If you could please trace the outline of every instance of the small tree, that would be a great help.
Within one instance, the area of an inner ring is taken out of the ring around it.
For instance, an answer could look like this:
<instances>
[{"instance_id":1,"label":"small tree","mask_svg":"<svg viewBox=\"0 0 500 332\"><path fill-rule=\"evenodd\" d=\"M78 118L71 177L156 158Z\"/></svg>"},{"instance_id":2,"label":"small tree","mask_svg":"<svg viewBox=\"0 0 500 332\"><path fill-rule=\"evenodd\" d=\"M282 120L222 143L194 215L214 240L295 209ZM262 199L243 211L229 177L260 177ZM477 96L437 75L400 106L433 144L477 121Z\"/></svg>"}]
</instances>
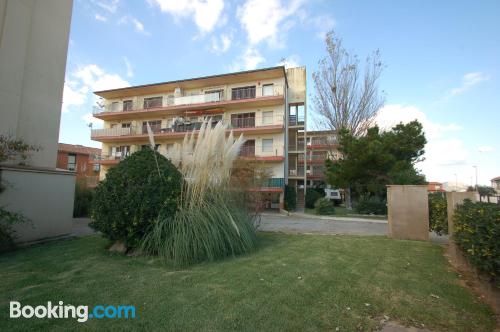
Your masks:
<instances>
[{"instance_id":1,"label":"small tree","mask_svg":"<svg viewBox=\"0 0 500 332\"><path fill-rule=\"evenodd\" d=\"M480 198L480 202L482 202L482 197L487 197L488 204L490 201L490 197L496 195L496 192L494 188L487 186L478 186L477 189Z\"/></svg>"}]
</instances>

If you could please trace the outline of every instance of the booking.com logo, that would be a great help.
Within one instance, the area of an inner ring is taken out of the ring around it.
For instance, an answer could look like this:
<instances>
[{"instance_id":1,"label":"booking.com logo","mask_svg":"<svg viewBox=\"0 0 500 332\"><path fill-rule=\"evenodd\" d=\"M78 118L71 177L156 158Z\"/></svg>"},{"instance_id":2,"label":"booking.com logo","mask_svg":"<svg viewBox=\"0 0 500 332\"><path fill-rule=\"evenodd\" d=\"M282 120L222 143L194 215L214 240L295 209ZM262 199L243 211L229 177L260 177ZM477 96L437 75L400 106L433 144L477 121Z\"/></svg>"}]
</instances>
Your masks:
<instances>
[{"instance_id":1,"label":"booking.com logo","mask_svg":"<svg viewBox=\"0 0 500 332\"><path fill-rule=\"evenodd\" d=\"M60 300L57 305L53 305L50 301L45 305L40 305L36 306L26 305L22 306L20 302L16 301L10 301L10 318L45 318L51 319L72 318L77 319L78 322L85 322L89 319L127 319L136 317L136 313L135 306L126 305L113 306L115 305L96 305L89 311L89 306L83 305L76 306L72 305L66 305Z\"/></svg>"}]
</instances>

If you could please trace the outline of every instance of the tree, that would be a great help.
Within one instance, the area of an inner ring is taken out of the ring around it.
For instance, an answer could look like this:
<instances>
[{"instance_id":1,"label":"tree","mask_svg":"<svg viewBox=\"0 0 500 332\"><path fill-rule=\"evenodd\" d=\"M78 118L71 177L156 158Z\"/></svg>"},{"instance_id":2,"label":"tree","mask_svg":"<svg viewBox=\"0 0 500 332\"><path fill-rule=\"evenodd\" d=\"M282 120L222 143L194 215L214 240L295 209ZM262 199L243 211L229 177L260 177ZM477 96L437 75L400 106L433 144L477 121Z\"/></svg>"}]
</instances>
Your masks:
<instances>
[{"instance_id":1,"label":"tree","mask_svg":"<svg viewBox=\"0 0 500 332\"><path fill-rule=\"evenodd\" d=\"M490 196L495 196L496 194L496 192L494 188L487 186L479 186L478 185L477 190L479 194L480 202L482 202L482 197L485 197L486 195L488 203L490 202Z\"/></svg>"},{"instance_id":2,"label":"tree","mask_svg":"<svg viewBox=\"0 0 500 332\"><path fill-rule=\"evenodd\" d=\"M319 71L313 73L313 79L316 93L313 97L314 106L327 127L337 134L345 128L355 137L362 135L373 123L376 113L384 105L384 99L379 95L378 83L383 67L378 50L367 57L364 67L364 73L360 72L359 60L356 55L349 54L342 44L342 40L331 31L327 35L325 40L326 44L327 56L319 61Z\"/></svg>"},{"instance_id":3,"label":"tree","mask_svg":"<svg viewBox=\"0 0 500 332\"><path fill-rule=\"evenodd\" d=\"M425 177L415 168L415 164L423 160L424 149L426 141L421 124L416 120L407 124L398 124L389 131L381 132L377 126L368 129L366 135L357 137L344 128L339 135L339 150L342 155L341 159L335 162L327 160L326 165L327 169L326 174L328 183L338 187L345 187L350 186L356 196L361 197L362 195L375 196L382 198L386 196L386 184L425 184Z\"/></svg>"}]
</instances>

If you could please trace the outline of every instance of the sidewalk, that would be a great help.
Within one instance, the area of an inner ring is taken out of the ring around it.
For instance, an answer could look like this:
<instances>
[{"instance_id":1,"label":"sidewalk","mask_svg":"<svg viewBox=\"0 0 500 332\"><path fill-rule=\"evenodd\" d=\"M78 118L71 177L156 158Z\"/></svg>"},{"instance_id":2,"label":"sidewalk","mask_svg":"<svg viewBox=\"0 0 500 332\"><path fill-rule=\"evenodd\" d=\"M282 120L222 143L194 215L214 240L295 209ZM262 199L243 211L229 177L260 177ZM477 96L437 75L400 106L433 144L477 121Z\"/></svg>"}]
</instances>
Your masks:
<instances>
[{"instance_id":1,"label":"sidewalk","mask_svg":"<svg viewBox=\"0 0 500 332\"><path fill-rule=\"evenodd\" d=\"M290 212L290 216L294 216L304 218L309 218L326 220L341 221L352 221L365 222L380 223L387 224L388 222L387 220L383 219L376 219L359 217L329 216L323 216L310 214L299 212Z\"/></svg>"}]
</instances>

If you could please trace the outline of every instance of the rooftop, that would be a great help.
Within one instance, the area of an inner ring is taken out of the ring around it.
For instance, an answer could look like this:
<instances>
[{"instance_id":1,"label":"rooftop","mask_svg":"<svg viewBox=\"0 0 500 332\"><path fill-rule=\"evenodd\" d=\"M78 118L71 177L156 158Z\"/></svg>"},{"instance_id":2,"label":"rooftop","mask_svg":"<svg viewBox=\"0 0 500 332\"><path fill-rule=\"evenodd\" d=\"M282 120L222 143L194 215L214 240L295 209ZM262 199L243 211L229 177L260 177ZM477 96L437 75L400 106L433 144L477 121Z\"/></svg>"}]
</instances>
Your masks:
<instances>
[{"instance_id":1,"label":"rooftop","mask_svg":"<svg viewBox=\"0 0 500 332\"><path fill-rule=\"evenodd\" d=\"M90 155L96 154L100 154L101 153L101 149L97 148L88 147L80 145L75 145L62 143L58 143L58 151L65 152Z\"/></svg>"}]
</instances>

